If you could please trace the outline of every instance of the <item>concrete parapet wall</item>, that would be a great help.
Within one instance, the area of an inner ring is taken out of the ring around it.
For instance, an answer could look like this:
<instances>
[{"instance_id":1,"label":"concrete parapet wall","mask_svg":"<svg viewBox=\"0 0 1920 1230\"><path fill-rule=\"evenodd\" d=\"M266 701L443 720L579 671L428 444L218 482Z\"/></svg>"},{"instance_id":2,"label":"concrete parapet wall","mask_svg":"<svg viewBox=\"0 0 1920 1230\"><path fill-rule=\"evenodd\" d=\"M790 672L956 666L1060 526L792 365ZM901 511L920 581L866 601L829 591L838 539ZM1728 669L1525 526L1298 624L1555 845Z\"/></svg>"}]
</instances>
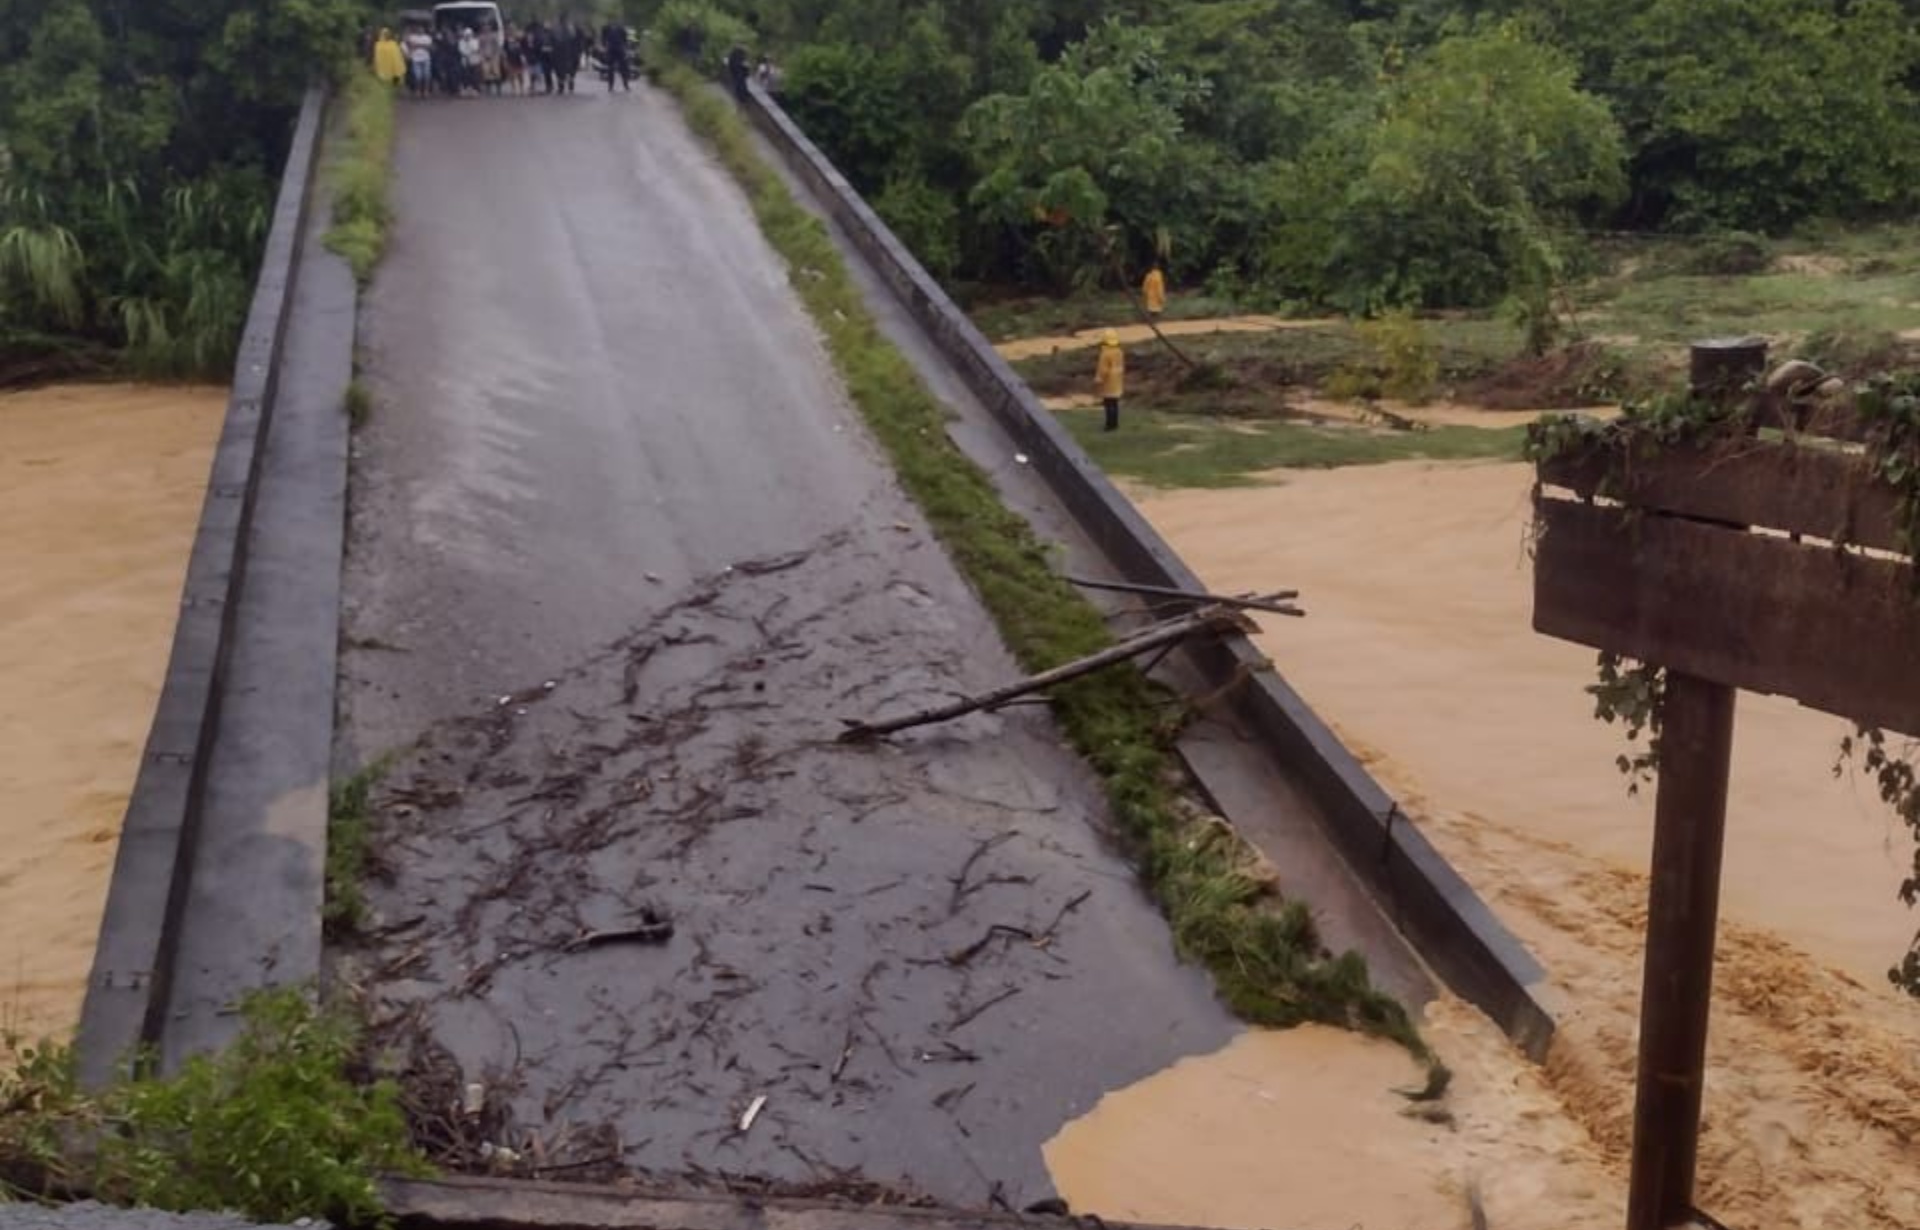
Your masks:
<instances>
[{"instance_id":1,"label":"concrete parapet wall","mask_svg":"<svg viewBox=\"0 0 1920 1230\"><path fill-rule=\"evenodd\" d=\"M281 360L317 163L327 97L318 87L308 92L298 118L236 361L225 421L211 468L202 513L191 551L170 658L124 822L76 1042L83 1079L95 1085L110 1079L136 1050L157 1040L164 1021L199 819L206 792L207 767L219 721L220 696L234 637L235 610L246 567L246 549L260 482L261 460L281 368Z\"/></svg>"}]
</instances>

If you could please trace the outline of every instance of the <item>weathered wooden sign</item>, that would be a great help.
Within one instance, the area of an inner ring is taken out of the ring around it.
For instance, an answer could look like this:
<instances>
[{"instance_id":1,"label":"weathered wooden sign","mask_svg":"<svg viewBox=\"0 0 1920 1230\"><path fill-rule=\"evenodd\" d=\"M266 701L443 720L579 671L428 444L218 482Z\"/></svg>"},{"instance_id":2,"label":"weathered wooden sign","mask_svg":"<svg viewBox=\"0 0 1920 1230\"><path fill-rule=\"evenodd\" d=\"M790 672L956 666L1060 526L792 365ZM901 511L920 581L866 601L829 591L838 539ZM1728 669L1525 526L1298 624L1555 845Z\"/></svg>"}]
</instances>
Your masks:
<instances>
[{"instance_id":1,"label":"weathered wooden sign","mask_svg":"<svg viewBox=\"0 0 1920 1230\"><path fill-rule=\"evenodd\" d=\"M1867 725L1920 734L1920 607L1911 544L1902 526L1902 495L1858 441L1868 434L1859 416L1830 396L1813 405L1790 387L1763 388L1765 345L1744 341L1702 343L1693 350L1695 395L1738 409L1711 431L1657 444L1630 428L1573 438L1565 449L1537 463L1534 627L1541 632L1665 668L1628 1219L1629 1230L1661 1230L1690 1225L1736 689L1778 694Z\"/></svg>"}]
</instances>

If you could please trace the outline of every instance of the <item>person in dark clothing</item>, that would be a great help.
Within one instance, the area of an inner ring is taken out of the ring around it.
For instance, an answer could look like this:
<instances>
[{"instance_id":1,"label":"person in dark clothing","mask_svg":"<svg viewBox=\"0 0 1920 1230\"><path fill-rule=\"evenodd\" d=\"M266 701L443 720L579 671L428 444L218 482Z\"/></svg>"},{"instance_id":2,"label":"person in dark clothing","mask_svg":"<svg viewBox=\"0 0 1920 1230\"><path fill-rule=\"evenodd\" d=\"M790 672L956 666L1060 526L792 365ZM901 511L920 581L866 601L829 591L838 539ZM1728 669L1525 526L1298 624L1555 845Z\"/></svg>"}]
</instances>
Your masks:
<instances>
[{"instance_id":1,"label":"person in dark clothing","mask_svg":"<svg viewBox=\"0 0 1920 1230\"><path fill-rule=\"evenodd\" d=\"M555 31L543 22L536 21L529 28L527 36L529 70L538 81L542 93L552 94L554 86Z\"/></svg>"},{"instance_id":2,"label":"person in dark clothing","mask_svg":"<svg viewBox=\"0 0 1920 1230\"><path fill-rule=\"evenodd\" d=\"M574 93L576 79L585 50L585 41L582 31L569 22L564 22L555 38L553 68L555 79L555 93Z\"/></svg>"},{"instance_id":3,"label":"person in dark clothing","mask_svg":"<svg viewBox=\"0 0 1920 1230\"><path fill-rule=\"evenodd\" d=\"M632 78L631 55L627 27L617 22L610 22L602 29L602 48L609 92L614 91L616 78L625 90L630 91Z\"/></svg>"},{"instance_id":4,"label":"person in dark clothing","mask_svg":"<svg viewBox=\"0 0 1920 1230\"><path fill-rule=\"evenodd\" d=\"M743 47L735 45L729 53L726 62L728 73L736 99L744 103L748 96L749 63L748 54Z\"/></svg>"},{"instance_id":5,"label":"person in dark clothing","mask_svg":"<svg viewBox=\"0 0 1920 1230\"><path fill-rule=\"evenodd\" d=\"M458 47L449 31L441 28L435 35L430 56L435 93L445 96L454 96L458 95L462 67Z\"/></svg>"}]
</instances>

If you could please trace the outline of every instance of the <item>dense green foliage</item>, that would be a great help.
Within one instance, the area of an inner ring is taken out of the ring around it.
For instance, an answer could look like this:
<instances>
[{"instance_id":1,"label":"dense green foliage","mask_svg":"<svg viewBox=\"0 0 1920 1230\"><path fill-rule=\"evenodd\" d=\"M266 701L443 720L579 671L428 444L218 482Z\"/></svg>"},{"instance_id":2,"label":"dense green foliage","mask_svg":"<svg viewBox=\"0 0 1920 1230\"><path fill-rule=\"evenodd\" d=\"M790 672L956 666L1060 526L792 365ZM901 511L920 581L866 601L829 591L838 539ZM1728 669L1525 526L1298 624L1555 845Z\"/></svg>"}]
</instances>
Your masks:
<instances>
[{"instance_id":1,"label":"dense green foliage","mask_svg":"<svg viewBox=\"0 0 1920 1230\"><path fill-rule=\"evenodd\" d=\"M294 111L309 80L346 62L364 14L359 0L285 0L269 5L232 0L0 0L0 366L43 352L92 345L120 350L135 368L157 374L218 373L227 366L249 303L251 276L265 230Z\"/></svg>"},{"instance_id":2,"label":"dense green foliage","mask_svg":"<svg viewBox=\"0 0 1920 1230\"><path fill-rule=\"evenodd\" d=\"M1580 234L1596 228L1778 231L1809 220L1873 218L1914 204L1920 151L1920 50L1906 0L1290 0L1000 0L669 0L630 0L636 19L673 31L704 30L709 60L737 41L781 59L788 108L933 267L964 280L1057 287L1135 277L1161 241L1170 247L1175 278L1250 298L1370 311L1383 307L1512 304L1536 348L1551 342L1545 293L1580 256Z\"/></svg>"},{"instance_id":3,"label":"dense green foliage","mask_svg":"<svg viewBox=\"0 0 1920 1230\"><path fill-rule=\"evenodd\" d=\"M102 1090L86 1090L78 1083L72 1050L55 1046L30 1047L0 1036L0 1199L44 1192L85 1193L100 1199L177 1210L227 1209L270 1221L320 1214L365 1226L382 1219L374 1178L381 1173L423 1173L424 1165L411 1148L397 1088L390 1082L354 1080L362 1040L350 1014L314 1006L298 988L256 993L241 1006L245 1025L235 1044L217 1055L190 1058L173 1077L127 1079Z\"/></svg>"}]
</instances>

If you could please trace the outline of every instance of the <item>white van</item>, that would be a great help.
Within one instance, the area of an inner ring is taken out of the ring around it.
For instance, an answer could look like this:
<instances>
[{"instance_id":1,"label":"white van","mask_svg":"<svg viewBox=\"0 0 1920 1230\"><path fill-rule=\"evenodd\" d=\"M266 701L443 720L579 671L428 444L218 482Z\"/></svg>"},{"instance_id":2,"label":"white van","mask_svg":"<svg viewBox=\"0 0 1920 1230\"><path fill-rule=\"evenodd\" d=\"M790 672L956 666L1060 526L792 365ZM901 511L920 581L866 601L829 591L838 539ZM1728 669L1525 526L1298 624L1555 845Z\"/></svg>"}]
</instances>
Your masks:
<instances>
[{"instance_id":1,"label":"white van","mask_svg":"<svg viewBox=\"0 0 1920 1230\"><path fill-rule=\"evenodd\" d=\"M433 9L433 22L435 30L448 30L457 35L461 29L470 27L477 33L483 32L490 26L504 37L506 24L499 5L488 0L449 0L451 2L436 4Z\"/></svg>"}]
</instances>

